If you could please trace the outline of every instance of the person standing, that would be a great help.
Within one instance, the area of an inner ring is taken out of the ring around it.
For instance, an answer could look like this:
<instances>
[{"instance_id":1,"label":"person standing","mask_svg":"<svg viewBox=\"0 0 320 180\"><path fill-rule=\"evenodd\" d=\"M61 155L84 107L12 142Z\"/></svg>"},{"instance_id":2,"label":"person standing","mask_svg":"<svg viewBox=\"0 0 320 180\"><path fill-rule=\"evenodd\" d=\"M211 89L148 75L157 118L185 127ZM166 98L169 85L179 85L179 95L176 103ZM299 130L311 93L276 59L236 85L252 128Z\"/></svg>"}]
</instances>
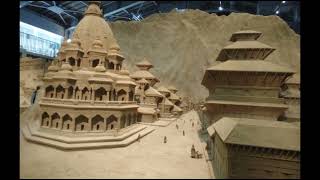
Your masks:
<instances>
[{"instance_id":1,"label":"person standing","mask_svg":"<svg viewBox=\"0 0 320 180\"><path fill-rule=\"evenodd\" d=\"M165 135L164 137L164 143L168 142L167 141L167 137Z\"/></svg>"}]
</instances>

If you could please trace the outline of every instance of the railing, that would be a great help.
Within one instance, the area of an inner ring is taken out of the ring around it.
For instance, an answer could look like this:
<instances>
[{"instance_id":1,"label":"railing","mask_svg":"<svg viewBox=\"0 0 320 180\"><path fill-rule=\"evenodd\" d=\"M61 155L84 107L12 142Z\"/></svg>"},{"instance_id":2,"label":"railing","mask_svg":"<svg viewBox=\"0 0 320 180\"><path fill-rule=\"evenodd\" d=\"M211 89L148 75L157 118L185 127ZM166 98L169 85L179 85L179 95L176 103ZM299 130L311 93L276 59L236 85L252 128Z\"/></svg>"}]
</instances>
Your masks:
<instances>
[{"instance_id":1,"label":"railing","mask_svg":"<svg viewBox=\"0 0 320 180\"><path fill-rule=\"evenodd\" d=\"M50 98L42 97L41 102L43 103L58 104L75 105L89 105L93 106L110 105L118 105L133 104L137 104L137 102L133 101L95 101L94 100L93 105L91 100L82 100L66 99L62 99Z\"/></svg>"},{"instance_id":2,"label":"railing","mask_svg":"<svg viewBox=\"0 0 320 180\"><path fill-rule=\"evenodd\" d=\"M22 32L20 32L20 48L22 48L29 52L33 53L47 56L51 57L55 57L59 51L60 45L59 43L54 42L44 39L38 37L33 35Z\"/></svg>"}]
</instances>

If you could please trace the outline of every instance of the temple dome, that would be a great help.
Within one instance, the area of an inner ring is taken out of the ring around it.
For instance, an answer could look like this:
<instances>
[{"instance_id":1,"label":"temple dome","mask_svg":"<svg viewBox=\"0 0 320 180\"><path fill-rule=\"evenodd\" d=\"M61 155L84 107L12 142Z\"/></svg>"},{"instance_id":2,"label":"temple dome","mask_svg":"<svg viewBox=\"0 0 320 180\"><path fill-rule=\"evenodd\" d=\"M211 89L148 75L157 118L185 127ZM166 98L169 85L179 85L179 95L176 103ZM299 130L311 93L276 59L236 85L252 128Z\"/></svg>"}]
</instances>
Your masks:
<instances>
[{"instance_id":1,"label":"temple dome","mask_svg":"<svg viewBox=\"0 0 320 180\"><path fill-rule=\"evenodd\" d=\"M81 19L76 28L73 35L77 37L81 43L81 46L85 53L87 53L89 49L90 48L91 48L93 43L96 39L98 36L100 39L102 44L105 49L109 49L111 44L113 44L118 45L115 39L112 31L109 25L101 15L97 16L97 13L102 15L101 11L98 5L94 2L90 2L90 4L82 19ZM98 9L101 12L93 12Z\"/></svg>"}]
</instances>

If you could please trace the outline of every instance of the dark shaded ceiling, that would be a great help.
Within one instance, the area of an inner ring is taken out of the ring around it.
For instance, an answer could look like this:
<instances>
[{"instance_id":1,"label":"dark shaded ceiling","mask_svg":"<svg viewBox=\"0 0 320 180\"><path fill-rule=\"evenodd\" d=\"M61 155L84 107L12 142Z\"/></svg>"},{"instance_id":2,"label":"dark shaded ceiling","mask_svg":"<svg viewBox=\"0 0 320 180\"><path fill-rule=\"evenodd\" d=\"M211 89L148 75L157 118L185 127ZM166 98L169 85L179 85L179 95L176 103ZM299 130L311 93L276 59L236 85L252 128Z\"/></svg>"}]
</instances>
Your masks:
<instances>
[{"instance_id":1,"label":"dark shaded ceiling","mask_svg":"<svg viewBox=\"0 0 320 180\"><path fill-rule=\"evenodd\" d=\"M168 12L176 8L179 10L182 9L199 9L211 13L216 13L219 15L227 15L233 12L245 12L253 14L266 15L275 15L277 11L279 16L287 22L290 27L298 33L300 32L300 1L220 1L102 1L101 7L105 15L106 20L110 21L123 20L127 21L134 20L138 21L154 13L161 13ZM82 17L82 14L85 10L88 4L88 1L20 1L20 8L25 8L40 15L48 18L67 29L73 26L75 26ZM220 5L223 9L219 9Z\"/></svg>"}]
</instances>

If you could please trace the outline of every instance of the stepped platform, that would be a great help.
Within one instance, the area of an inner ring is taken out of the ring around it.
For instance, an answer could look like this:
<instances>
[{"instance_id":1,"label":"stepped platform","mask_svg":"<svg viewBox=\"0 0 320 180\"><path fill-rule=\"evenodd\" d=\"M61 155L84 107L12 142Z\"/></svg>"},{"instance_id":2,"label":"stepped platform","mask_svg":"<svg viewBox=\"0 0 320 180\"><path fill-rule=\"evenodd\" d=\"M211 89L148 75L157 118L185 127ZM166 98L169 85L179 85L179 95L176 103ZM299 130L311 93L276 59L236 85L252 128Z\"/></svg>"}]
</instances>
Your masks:
<instances>
[{"instance_id":1,"label":"stepped platform","mask_svg":"<svg viewBox=\"0 0 320 180\"><path fill-rule=\"evenodd\" d=\"M36 143L46 145L54 147L58 149L67 150L92 149L101 148L112 148L123 147L127 146L138 140L139 133L141 138L154 131L154 128L143 125L138 124L134 125L124 133L118 136L114 136L110 135L106 136L100 135L91 134L87 136L82 135L78 136L67 135L62 133L61 134L55 133L49 131L45 132L46 131L40 131L36 126L31 123L27 123L22 129L22 133L27 140Z\"/></svg>"}]
</instances>

